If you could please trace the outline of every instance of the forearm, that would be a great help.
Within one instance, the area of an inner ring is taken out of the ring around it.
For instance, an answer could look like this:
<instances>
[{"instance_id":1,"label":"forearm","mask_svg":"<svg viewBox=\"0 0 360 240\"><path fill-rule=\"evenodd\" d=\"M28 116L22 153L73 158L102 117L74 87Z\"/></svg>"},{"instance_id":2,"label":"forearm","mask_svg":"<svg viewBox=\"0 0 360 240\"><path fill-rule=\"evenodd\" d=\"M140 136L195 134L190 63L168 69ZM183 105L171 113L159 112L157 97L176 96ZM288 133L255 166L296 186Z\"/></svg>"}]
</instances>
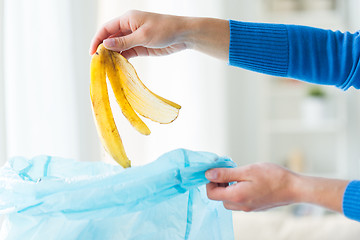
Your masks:
<instances>
[{"instance_id":1,"label":"forearm","mask_svg":"<svg viewBox=\"0 0 360 240\"><path fill-rule=\"evenodd\" d=\"M349 181L345 180L340 180L323 178L306 176L300 175L296 175L294 181L293 189L294 197L294 202L303 203L309 203L318 205L329 209L338 212L343 213L343 207L342 209L343 199L344 193Z\"/></svg>"},{"instance_id":2,"label":"forearm","mask_svg":"<svg viewBox=\"0 0 360 240\"><path fill-rule=\"evenodd\" d=\"M171 54L186 49L192 49L200 51L208 55L228 61L230 32L229 27L229 22L221 19L196 17L191 17L168 15L132 10L117 18L111 20L100 28L93 38L89 51L90 54L94 54L99 44L103 42L106 48L113 51L121 52L123 56L129 58L137 56L159 56Z\"/></svg>"},{"instance_id":3,"label":"forearm","mask_svg":"<svg viewBox=\"0 0 360 240\"><path fill-rule=\"evenodd\" d=\"M186 41L189 48L199 51L211 56L227 61L229 57L229 51L230 33L229 22L226 20L211 18L186 18L185 23L188 33Z\"/></svg>"}]
</instances>

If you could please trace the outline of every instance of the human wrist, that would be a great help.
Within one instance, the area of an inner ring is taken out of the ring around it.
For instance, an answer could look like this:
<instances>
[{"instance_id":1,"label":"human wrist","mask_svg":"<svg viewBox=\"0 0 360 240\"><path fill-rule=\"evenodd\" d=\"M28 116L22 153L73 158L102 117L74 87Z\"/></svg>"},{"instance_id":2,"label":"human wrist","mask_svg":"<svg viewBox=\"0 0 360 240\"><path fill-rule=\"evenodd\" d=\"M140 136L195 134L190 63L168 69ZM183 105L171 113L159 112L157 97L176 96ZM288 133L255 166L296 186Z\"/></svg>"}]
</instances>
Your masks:
<instances>
[{"instance_id":1,"label":"human wrist","mask_svg":"<svg viewBox=\"0 0 360 240\"><path fill-rule=\"evenodd\" d=\"M169 23L167 24L168 26L166 30L165 30L168 35L171 44L179 43L187 45L186 46L186 48L190 48L189 45L189 39L191 36L191 30L192 32L191 26L191 22L189 21L190 17L182 16L167 15L165 16L169 19L164 19L161 21Z\"/></svg>"},{"instance_id":2,"label":"human wrist","mask_svg":"<svg viewBox=\"0 0 360 240\"><path fill-rule=\"evenodd\" d=\"M171 28L169 29L173 38L171 41L172 43L185 44L187 50L188 49L196 49L195 45L198 45L199 33L201 29L201 18L197 17L178 16L174 16L170 15L172 19Z\"/></svg>"},{"instance_id":3,"label":"human wrist","mask_svg":"<svg viewBox=\"0 0 360 240\"><path fill-rule=\"evenodd\" d=\"M291 171L287 171L286 174L286 178L284 179L286 182L285 195L285 199L288 204L299 203L301 200L301 195L299 190L299 186L301 186L302 178L302 176L296 173Z\"/></svg>"},{"instance_id":4,"label":"human wrist","mask_svg":"<svg viewBox=\"0 0 360 240\"><path fill-rule=\"evenodd\" d=\"M199 51L211 56L222 59L228 60L229 44L230 35L229 22L225 20L221 19L211 18L195 18L189 17L184 19L184 26L183 37L187 48Z\"/></svg>"},{"instance_id":5,"label":"human wrist","mask_svg":"<svg viewBox=\"0 0 360 240\"><path fill-rule=\"evenodd\" d=\"M343 197L347 184L348 186L349 181L345 180L329 179L328 178L316 177L302 175L298 175L296 179L294 199L296 203L306 203L313 204L327 208L334 211L342 213L343 212L342 205Z\"/></svg>"},{"instance_id":6,"label":"human wrist","mask_svg":"<svg viewBox=\"0 0 360 240\"><path fill-rule=\"evenodd\" d=\"M188 49L197 49L197 48L200 43L200 37L202 33L201 33L204 27L204 18L196 17L183 17L179 24L180 42L184 42L186 45Z\"/></svg>"},{"instance_id":7,"label":"human wrist","mask_svg":"<svg viewBox=\"0 0 360 240\"><path fill-rule=\"evenodd\" d=\"M293 203L309 203L310 201L310 199L308 199L308 195L312 195L308 192L310 192L308 184L309 180L309 177L304 175L298 174L294 174L293 182L292 187L292 197Z\"/></svg>"}]
</instances>

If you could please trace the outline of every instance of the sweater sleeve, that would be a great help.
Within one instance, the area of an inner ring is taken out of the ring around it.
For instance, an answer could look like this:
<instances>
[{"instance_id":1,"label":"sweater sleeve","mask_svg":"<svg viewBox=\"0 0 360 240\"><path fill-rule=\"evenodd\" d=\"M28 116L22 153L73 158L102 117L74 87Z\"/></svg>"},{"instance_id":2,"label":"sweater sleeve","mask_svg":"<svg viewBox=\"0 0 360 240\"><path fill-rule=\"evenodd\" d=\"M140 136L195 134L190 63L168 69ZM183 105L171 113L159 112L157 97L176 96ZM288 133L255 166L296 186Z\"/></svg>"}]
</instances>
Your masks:
<instances>
[{"instance_id":1,"label":"sweater sleeve","mask_svg":"<svg viewBox=\"0 0 360 240\"><path fill-rule=\"evenodd\" d=\"M360 39L359 32L353 34L348 32L343 33L338 31L334 31L295 25L257 23L241 22L230 20L230 33L229 64L235 66L265 74L292 78L316 84L333 85L344 90L352 86L360 90ZM348 185L343 197L343 210L346 217L360 221L360 181L352 181Z\"/></svg>"},{"instance_id":2,"label":"sweater sleeve","mask_svg":"<svg viewBox=\"0 0 360 240\"><path fill-rule=\"evenodd\" d=\"M353 181L348 184L343 197L343 211L345 216L349 218L360 222L360 181Z\"/></svg>"},{"instance_id":3,"label":"sweater sleeve","mask_svg":"<svg viewBox=\"0 0 360 240\"><path fill-rule=\"evenodd\" d=\"M230 20L230 33L229 64L235 66L262 73L272 75L283 77L288 77L316 84L332 85L345 90L352 86L358 89L360 88L360 37L358 32L353 34L348 32L343 33L338 31L334 31L295 25L273 24L241 22Z\"/></svg>"}]
</instances>

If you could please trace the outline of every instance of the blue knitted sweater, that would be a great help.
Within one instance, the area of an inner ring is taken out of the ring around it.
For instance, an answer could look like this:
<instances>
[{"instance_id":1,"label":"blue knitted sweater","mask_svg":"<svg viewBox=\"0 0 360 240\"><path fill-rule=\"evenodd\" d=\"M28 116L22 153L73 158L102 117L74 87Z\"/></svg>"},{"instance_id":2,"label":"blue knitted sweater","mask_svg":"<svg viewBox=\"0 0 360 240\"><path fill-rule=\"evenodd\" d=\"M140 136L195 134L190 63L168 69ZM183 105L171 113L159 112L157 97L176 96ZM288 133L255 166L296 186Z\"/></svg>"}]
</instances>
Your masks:
<instances>
[{"instance_id":1,"label":"blue knitted sweater","mask_svg":"<svg viewBox=\"0 0 360 240\"><path fill-rule=\"evenodd\" d=\"M360 37L359 32L353 34L348 32L333 31L303 26L291 25L257 23L241 22L230 20L230 35L229 64L235 66L262 73L276 76L292 78L316 84L333 85L344 90L353 87L360 90ZM360 221L360 181L351 181L347 187L343 197L343 210L346 217Z\"/></svg>"}]
</instances>

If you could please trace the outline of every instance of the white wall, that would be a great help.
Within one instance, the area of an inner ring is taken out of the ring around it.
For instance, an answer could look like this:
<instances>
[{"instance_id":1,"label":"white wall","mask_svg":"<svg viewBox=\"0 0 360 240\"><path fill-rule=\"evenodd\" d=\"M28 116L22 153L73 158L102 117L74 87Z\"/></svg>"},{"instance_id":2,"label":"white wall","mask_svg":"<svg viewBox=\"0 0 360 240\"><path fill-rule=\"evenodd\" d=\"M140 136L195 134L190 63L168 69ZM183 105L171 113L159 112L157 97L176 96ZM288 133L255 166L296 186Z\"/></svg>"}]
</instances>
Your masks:
<instances>
[{"instance_id":1,"label":"white wall","mask_svg":"<svg viewBox=\"0 0 360 240\"><path fill-rule=\"evenodd\" d=\"M91 57L88 53L90 42L96 30L97 24L97 17L98 13L97 4L98 0L78 0L74 1L70 1L71 13L71 35L70 35L72 51L71 64L74 66L73 71L74 77L73 88L74 86L76 96L74 100L76 115L76 133L79 137L79 160L92 161L99 161L100 157L100 151L101 147L98 138L91 110L91 105L89 89L90 79L90 63Z\"/></svg>"},{"instance_id":2,"label":"white wall","mask_svg":"<svg viewBox=\"0 0 360 240\"><path fill-rule=\"evenodd\" d=\"M100 155L90 108L89 91L89 67L90 57L88 53L89 44L96 27L96 1L61 1L53 0L17 1L5 0L4 14L5 18L4 35L4 55L6 59L4 63L6 134L7 157L18 155L29 157L41 154L54 155L82 160L99 160Z\"/></svg>"},{"instance_id":3,"label":"white wall","mask_svg":"<svg viewBox=\"0 0 360 240\"><path fill-rule=\"evenodd\" d=\"M258 147L261 140L259 126L261 126L260 121L263 80L260 74L237 68L228 66L223 78L226 82L227 100L227 129L229 153L233 160L242 165L258 161L261 157L261 151ZM225 10L224 14L226 18L241 21L258 21L261 17L259 13L261 1L257 0L251 1L251 5L247 0L230 0L224 2Z\"/></svg>"}]
</instances>

